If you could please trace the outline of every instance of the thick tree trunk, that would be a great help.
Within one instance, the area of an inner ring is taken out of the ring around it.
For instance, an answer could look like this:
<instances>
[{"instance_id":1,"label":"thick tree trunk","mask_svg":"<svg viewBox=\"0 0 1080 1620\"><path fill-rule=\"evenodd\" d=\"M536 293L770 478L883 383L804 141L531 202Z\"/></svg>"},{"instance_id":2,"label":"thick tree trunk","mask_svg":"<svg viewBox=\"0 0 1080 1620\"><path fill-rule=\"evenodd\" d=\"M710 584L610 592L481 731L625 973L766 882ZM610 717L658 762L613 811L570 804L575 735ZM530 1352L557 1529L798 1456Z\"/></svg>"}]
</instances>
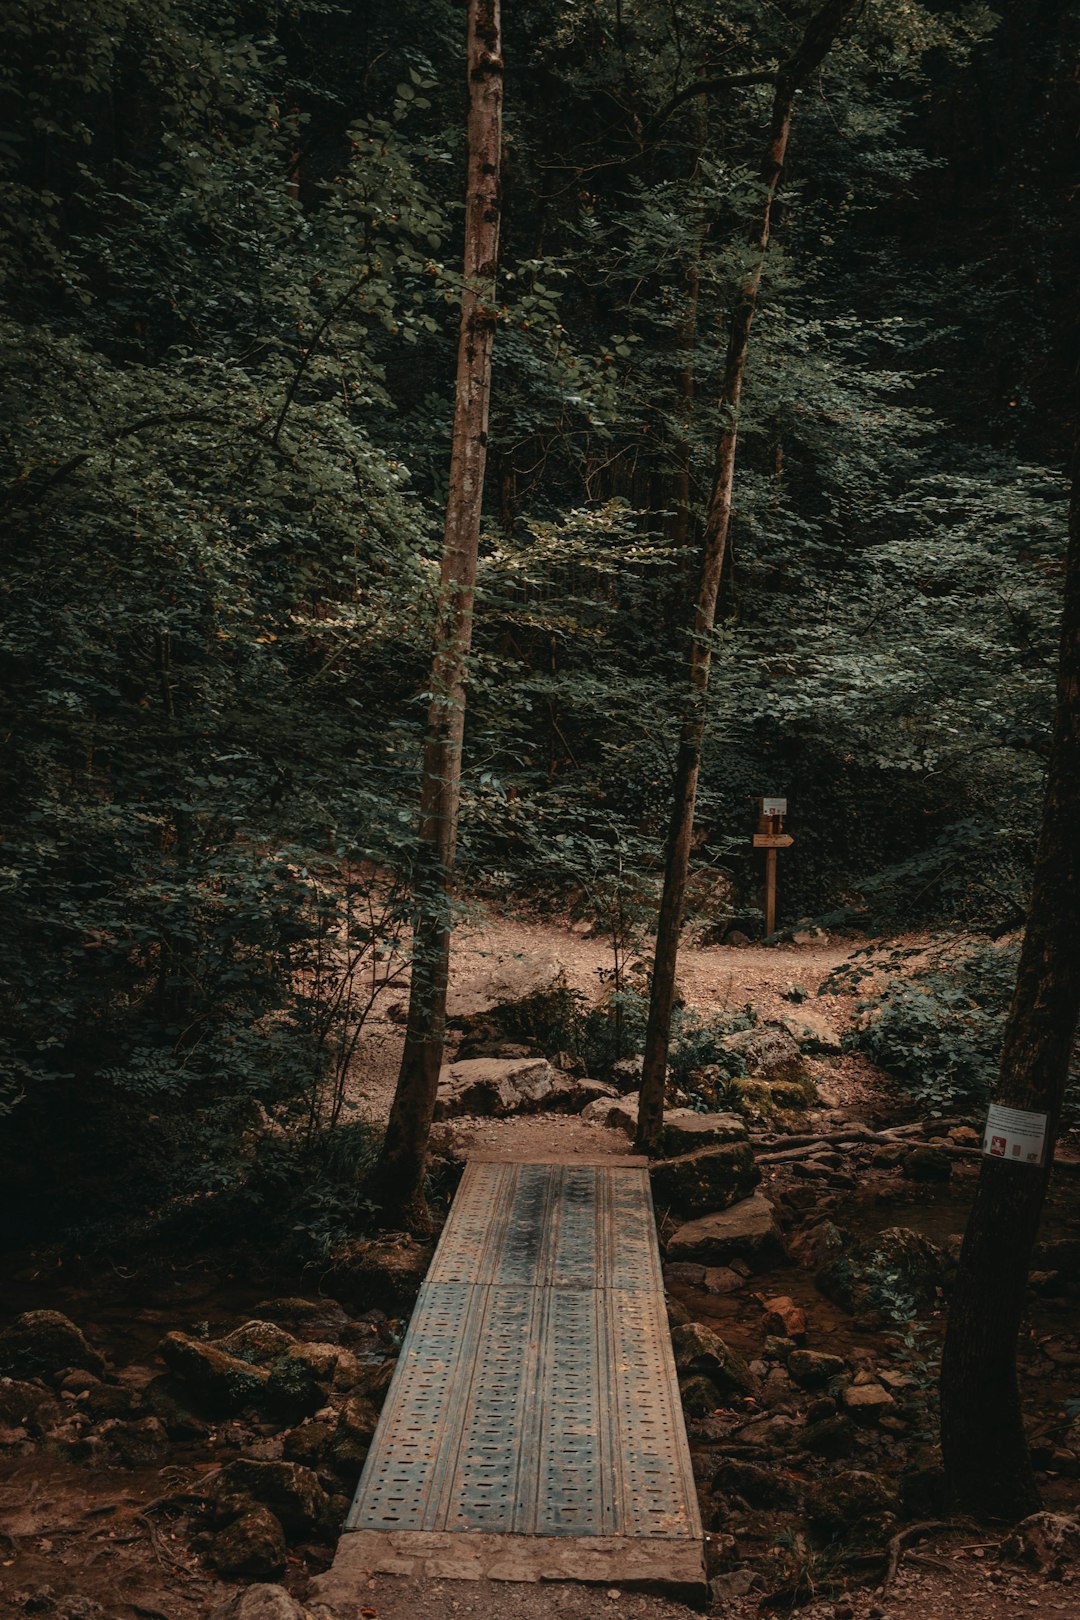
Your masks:
<instances>
[{"instance_id":1,"label":"thick tree trunk","mask_svg":"<svg viewBox=\"0 0 1080 1620\"><path fill-rule=\"evenodd\" d=\"M722 426L716 452L712 489L704 526L702 562L689 665L689 693L678 748L644 1052L636 1150L655 1153L663 1120L664 1094L679 940L683 915L704 731L711 660L710 642L730 528L738 421L750 337L771 230L773 205L785 162L795 95L807 78L819 67L837 37L858 8L859 0L831 0L811 19L799 48L778 73L763 167L764 198L752 235L753 264L733 312L721 399Z\"/></svg>"},{"instance_id":2,"label":"thick tree trunk","mask_svg":"<svg viewBox=\"0 0 1080 1620\"><path fill-rule=\"evenodd\" d=\"M1023 1427L1016 1368L1017 1340L1024 1309L1028 1270L1047 1186L1080 1002L1080 530L1080 446L1075 459L1055 723L1033 885L1015 992L1007 1021L995 1103L1046 1116L1047 1144L1043 1166L988 1156L983 1159L974 1205L968 1223L950 1308L941 1375L941 1436L948 1486L956 1507L979 1517L1012 1520L1037 1509L1039 1501Z\"/></svg>"},{"instance_id":3,"label":"thick tree trunk","mask_svg":"<svg viewBox=\"0 0 1080 1620\"><path fill-rule=\"evenodd\" d=\"M426 1222L423 1186L429 1136L443 1054L452 916L452 881L456 849L467 666L470 645L486 455L499 226L499 181L503 79L500 38L499 0L470 0L468 31L468 183L465 228L464 275L449 486L431 671L431 693L423 758L412 972L406 1042L383 1150L368 1184L387 1221Z\"/></svg>"}]
</instances>

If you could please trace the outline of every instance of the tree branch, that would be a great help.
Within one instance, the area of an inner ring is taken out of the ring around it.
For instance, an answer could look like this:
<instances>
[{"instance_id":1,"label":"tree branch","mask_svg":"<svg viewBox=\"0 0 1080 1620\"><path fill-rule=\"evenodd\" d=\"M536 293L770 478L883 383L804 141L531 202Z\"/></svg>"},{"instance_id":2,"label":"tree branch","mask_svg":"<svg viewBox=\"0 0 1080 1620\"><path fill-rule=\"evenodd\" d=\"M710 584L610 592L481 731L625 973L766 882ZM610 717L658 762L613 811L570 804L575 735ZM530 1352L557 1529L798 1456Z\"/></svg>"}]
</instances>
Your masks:
<instances>
[{"instance_id":1,"label":"tree branch","mask_svg":"<svg viewBox=\"0 0 1080 1620\"><path fill-rule=\"evenodd\" d=\"M362 278L357 278L333 304L320 323L310 341L302 352L289 385L269 440L270 445L276 448L289 410L295 397L308 364L333 321L360 287Z\"/></svg>"},{"instance_id":2,"label":"tree branch","mask_svg":"<svg viewBox=\"0 0 1080 1620\"><path fill-rule=\"evenodd\" d=\"M77 453L58 465L43 482L35 482L31 471L7 486L3 493L3 507L12 509L24 504L33 504L47 495L50 490L76 472L98 451L113 446L150 428L167 427L189 422L225 422L231 419L218 411L192 410L178 413L157 413L143 417L105 436L102 442Z\"/></svg>"},{"instance_id":3,"label":"tree branch","mask_svg":"<svg viewBox=\"0 0 1080 1620\"><path fill-rule=\"evenodd\" d=\"M643 127L641 140L646 141L652 138L666 121L678 108L697 96L717 94L729 89L761 84L776 84L778 73L761 71L743 74L706 78L695 81L670 97Z\"/></svg>"},{"instance_id":4,"label":"tree branch","mask_svg":"<svg viewBox=\"0 0 1080 1620\"><path fill-rule=\"evenodd\" d=\"M822 63L852 9L850 0L827 0L826 4L811 18L797 48L777 70L705 78L695 81L670 97L643 127L642 140L651 139L667 119L681 106L696 96L717 94L729 89L762 84L782 85L789 95L799 88Z\"/></svg>"}]
</instances>

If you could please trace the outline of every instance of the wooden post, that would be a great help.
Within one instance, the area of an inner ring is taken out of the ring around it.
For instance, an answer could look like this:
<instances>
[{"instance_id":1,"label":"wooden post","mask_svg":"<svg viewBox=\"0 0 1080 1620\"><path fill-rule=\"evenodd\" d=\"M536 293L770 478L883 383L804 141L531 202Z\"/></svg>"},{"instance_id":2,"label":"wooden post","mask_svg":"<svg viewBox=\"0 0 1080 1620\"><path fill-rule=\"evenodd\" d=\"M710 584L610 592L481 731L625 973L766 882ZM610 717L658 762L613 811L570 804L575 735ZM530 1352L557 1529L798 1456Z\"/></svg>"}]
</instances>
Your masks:
<instances>
[{"instance_id":1,"label":"wooden post","mask_svg":"<svg viewBox=\"0 0 1080 1620\"><path fill-rule=\"evenodd\" d=\"M771 847L766 850L765 909L765 922L766 936L771 936L775 930L776 918L776 879L777 853L775 848Z\"/></svg>"},{"instance_id":2,"label":"wooden post","mask_svg":"<svg viewBox=\"0 0 1080 1620\"><path fill-rule=\"evenodd\" d=\"M765 919L765 934L767 938L774 933L776 925L776 895L777 849L791 846L793 842L792 836L783 832L783 823L787 808L786 798L764 797L757 800L758 818L758 827L753 840L755 848L765 848L766 856L764 909Z\"/></svg>"}]
</instances>

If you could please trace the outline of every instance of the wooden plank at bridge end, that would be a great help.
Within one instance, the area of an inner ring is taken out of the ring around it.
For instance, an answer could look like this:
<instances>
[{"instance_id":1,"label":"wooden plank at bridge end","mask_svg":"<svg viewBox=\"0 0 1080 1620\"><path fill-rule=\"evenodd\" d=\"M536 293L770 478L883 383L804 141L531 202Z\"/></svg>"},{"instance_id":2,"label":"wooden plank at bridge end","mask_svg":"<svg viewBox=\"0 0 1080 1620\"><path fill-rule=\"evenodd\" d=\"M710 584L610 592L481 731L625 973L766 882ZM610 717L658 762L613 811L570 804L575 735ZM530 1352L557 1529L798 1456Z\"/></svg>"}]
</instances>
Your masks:
<instances>
[{"instance_id":1,"label":"wooden plank at bridge end","mask_svg":"<svg viewBox=\"0 0 1080 1620\"><path fill-rule=\"evenodd\" d=\"M315 1596L329 1604L356 1602L370 1573L528 1581L573 1580L653 1589L699 1603L707 1594L702 1529L670 1342L647 1169L640 1159L517 1163L471 1157L416 1305L333 1567L315 1583Z\"/></svg>"}]
</instances>

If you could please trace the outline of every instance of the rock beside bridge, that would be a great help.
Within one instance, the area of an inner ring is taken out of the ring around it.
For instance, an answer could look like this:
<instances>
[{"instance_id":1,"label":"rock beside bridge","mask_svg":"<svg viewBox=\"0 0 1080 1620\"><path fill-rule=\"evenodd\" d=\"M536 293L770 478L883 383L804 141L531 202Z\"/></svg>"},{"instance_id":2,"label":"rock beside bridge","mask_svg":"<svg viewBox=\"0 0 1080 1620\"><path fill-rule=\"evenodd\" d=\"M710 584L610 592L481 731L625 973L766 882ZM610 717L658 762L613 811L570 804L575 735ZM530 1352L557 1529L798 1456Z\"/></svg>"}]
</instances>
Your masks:
<instances>
[{"instance_id":1,"label":"rock beside bridge","mask_svg":"<svg viewBox=\"0 0 1080 1620\"><path fill-rule=\"evenodd\" d=\"M698 1112L688 1107L666 1110L661 1136L661 1148L666 1156L677 1156L708 1145L747 1141L748 1127L739 1115L728 1112Z\"/></svg>"},{"instance_id":2,"label":"rock beside bridge","mask_svg":"<svg viewBox=\"0 0 1080 1620\"><path fill-rule=\"evenodd\" d=\"M442 1070L434 1115L435 1121L462 1115L474 1117L500 1117L543 1110L555 1091L560 1077L546 1058L477 1058L448 1065Z\"/></svg>"},{"instance_id":3,"label":"rock beside bridge","mask_svg":"<svg viewBox=\"0 0 1080 1620\"><path fill-rule=\"evenodd\" d=\"M654 1197L659 1204L682 1216L693 1217L724 1210L746 1198L762 1177L749 1141L731 1141L698 1148L675 1157L655 1162L651 1168Z\"/></svg>"},{"instance_id":4,"label":"rock beside bridge","mask_svg":"<svg viewBox=\"0 0 1080 1620\"><path fill-rule=\"evenodd\" d=\"M740 1200L728 1208L685 1223L678 1228L667 1244L667 1258L672 1261L696 1261L706 1266L724 1266L741 1259L760 1271L786 1259L785 1247L777 1224L774 1206L763 1194L756 1194Z\"/></svg>"},{"instance_id":5,"label":"rock beside bridge","mask_svg":"<svg viewBox=\"0 0 1080 1620\"><path fill-rule=\"evenodd\" d=\"M104 1371L105 1363L101 1354L87 1339L81 1330L63 1314L51 1310L32 1310L23 1314L0 1334L0 1372L18 1377L37 1376L52 1378L64 1368L85 1368L97 1375Z\"/></svg>"},{"instance_id":6,"label":"rock beside bridge","mask_svg":"<svg viewBox=\"0 0 1080 1620\"><path fill-rule=\"evenodd\" d=\"M434 1114L435 1121L461 1116L495 1118L531 1114L542 1111L578 1112L594 1103L616 1099L616 1088L595 1080L559 1071L544 1057L511 1058L485 1057L452 1063L443 1069Z\"/></svg>"}]
</instances>

